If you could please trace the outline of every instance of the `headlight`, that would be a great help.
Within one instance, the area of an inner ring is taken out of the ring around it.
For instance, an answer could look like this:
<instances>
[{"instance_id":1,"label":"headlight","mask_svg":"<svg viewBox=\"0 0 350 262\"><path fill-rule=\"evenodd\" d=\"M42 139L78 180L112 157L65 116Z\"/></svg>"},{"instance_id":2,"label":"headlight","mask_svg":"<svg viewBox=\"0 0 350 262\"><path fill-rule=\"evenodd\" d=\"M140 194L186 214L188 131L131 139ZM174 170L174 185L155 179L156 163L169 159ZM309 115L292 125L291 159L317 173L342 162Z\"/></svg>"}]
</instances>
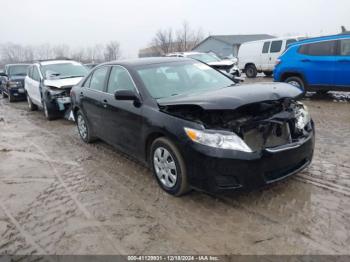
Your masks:
<instances>
[{"instance_id":1,"label":"headlight","mask_svg":"<svg viewBox=\"0 0 350 262\"><path fill-rule=\"evenodd\" d=\"M310 122L311 118L310 114L309 114L307 106L301 103L298 103L298 108L297 106L295 114L296 118L296 125L297 129L301 130Z\"/></svg>"},{"instance_id":2,"label":"headlight","mask_svg":"<svg viewBox=\"0 0 350 262\"><path fill-rule=\"evenodd\" d=\"M7 81L7 85L10 89L11 88L21 87L22 85L23 84L19 81L9 81L8 83Z\"/></svg>"},{"instance_id":3,"label":"headlight","mask_svg":"<svg viewBox=\"0 0 350 262\"><path fill-rule=\"evenodd\" d=\"M185 127L184 129L188 137L194 142L204 145L216 148L236 150L246 152L253 152L246 144L241 138L234 133L223 131L207 130L203 131Z\"/></svg>"}]
</instances>

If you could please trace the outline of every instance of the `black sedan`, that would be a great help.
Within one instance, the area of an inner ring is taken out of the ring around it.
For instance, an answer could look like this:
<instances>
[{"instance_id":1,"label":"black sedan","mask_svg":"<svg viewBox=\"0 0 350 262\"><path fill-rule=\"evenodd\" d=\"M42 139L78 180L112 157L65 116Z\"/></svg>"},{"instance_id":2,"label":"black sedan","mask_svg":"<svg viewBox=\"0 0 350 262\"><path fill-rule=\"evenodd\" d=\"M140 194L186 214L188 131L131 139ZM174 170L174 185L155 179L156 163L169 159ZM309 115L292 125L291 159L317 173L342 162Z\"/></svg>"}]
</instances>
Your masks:
<instances>
[{"instance_id":1,"label":"black sedan","mask_svg":"<svg viewBox=\"0 0 350 262\"><path fill-rule=\"evenodd\" d=\"M277 83L265 83L250 85L238 85L224 74L200 62L185 58L149 58L102 64L93 69L87 77L72 89L71 95L74 114L80 136L87 143L99 138L150 166L160 186L168 193L179 196L193 188L213 192L220 192L228 190L257 188L280 180L300 171L310 164L313 155L314 143L314 126L307 109L298 99L302 96L303 91L289 84Z\"/></svg>"}]
</instances>

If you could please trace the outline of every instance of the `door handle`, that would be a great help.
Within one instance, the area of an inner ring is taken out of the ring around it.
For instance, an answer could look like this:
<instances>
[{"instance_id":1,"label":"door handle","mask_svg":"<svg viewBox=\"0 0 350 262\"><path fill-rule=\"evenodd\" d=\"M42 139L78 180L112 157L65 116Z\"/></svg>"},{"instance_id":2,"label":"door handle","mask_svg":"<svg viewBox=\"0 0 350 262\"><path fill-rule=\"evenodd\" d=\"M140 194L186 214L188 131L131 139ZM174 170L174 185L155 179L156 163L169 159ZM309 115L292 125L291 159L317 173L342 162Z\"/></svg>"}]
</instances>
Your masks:
<instances>
[{"instance_id":1,"label":"door handle","mask_svg":"<svg viewBox=\"0 0 350 262\"><path fill-rule=\"evenodd\" d=\"M338 62L345 63L343 62L347 63L345 62L350 62L350 60L346 59L341 59L343 60L338 60Z\"/></svg>"},{"instance_id":2,"label":"door handle","mask_svg":"<svg viewBox=\"0 0 350 262\"><path fill-rule=\"evenodd\" d=\"M311 62L311 60L307 59L302 59L301 62Z\"/></svg>"}]
</instances>

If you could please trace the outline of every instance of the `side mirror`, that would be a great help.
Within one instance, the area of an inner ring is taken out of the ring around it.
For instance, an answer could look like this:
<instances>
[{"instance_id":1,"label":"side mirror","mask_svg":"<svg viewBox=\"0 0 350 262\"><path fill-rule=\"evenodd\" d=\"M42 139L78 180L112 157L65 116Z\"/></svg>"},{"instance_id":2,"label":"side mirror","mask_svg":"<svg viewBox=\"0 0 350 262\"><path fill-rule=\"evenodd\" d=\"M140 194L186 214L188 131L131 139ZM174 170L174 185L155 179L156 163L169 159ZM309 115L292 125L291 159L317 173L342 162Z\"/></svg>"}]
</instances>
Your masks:
<instances>
[{"instance_id":1,"label":"side mirror","mask_svg":"<svg viewBox=\"0 0 350 262\"><path fill-rule=\"evenodd\" d=\"M136 95L134 91L130 90L117 90L114 95L116 100L124 100L137 101L139 100L137 95Z\"/></svg>"}]
</instances>

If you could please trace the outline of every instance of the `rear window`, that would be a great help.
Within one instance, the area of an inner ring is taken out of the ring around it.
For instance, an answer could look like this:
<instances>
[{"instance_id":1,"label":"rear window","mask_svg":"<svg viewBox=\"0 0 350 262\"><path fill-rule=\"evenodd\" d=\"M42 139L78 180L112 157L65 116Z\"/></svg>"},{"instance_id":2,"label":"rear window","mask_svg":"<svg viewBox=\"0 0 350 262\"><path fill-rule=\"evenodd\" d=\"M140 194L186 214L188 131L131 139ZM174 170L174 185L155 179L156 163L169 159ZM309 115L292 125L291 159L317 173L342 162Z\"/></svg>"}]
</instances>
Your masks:
<instances>
[{"instance_id":1,"label":"rear window","mask_svg":"<svg viewBox=\"0 0 350 262\"><path fill-rule=\"evenodd\" d=\"M350 39L343 39L345 40L341 40L340 55L343 56L350 56Z\"/></svg>"},{"instance_id":2,"label":"rear window","mask_svg":"<svg viewBox=\"0 0 350 262\"><path fill-rule=\"evenodd\" d=\"M282 40L277 40L279 41L272 41L271 47L270 50L271 53L276 53L281 51L282 45Z\"/></svg>"},{"instance_id":3,"label":"rear window","mask_svg":"<svg viewBox=\"0 0 350 262\"><path fill-rule=\"evenodd\" d=\"M262 53L268 53L270 45L271 42L264 42L263 49L262 48Z\"/></svg>"},{"instance_id":4,"label":"rear window","mask_svg":"<svg viewBox=\"0 0 350 262\"><path fill-rule=\"evenodd\" d=\"M295 42L297 42L297 40L295 39L288 39L286 42L286 49L287 49L289 45Z\"/></svg>"},{"instance_id":5,"label":"rear window","mask_svg":"<svg viewBox=\"0 0 350 262\"><path fill-rule=\"evenodd\" d=\"M303 45L299 48L299 53L314 56L330 56L335 55L336 51L336 41L325 41L316 43L311 44L307 44Z\"/></svg>"}]
</instances>

